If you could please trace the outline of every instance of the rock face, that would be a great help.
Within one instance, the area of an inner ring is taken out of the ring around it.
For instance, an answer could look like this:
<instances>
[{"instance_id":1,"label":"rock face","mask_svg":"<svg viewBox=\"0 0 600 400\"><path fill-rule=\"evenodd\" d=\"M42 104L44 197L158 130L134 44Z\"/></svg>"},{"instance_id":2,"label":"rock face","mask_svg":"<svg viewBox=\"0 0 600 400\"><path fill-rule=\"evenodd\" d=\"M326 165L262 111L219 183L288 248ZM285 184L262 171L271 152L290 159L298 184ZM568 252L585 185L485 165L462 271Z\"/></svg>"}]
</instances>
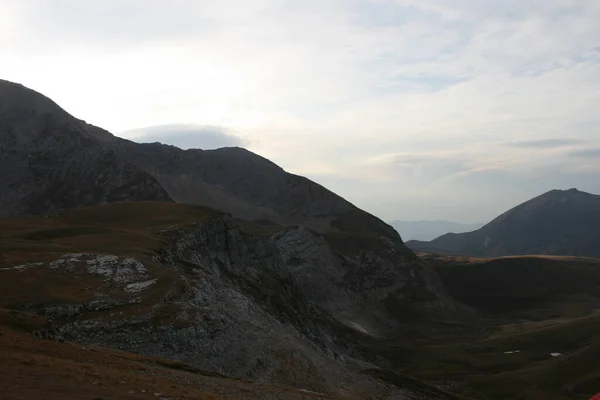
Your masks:
<instances>
[{"instance_id":1,"label":"rock face","mask_svg":"<svg viewBox=\"0 0 600 400\"><path fill-rule=\"evenodd\" d=\"M406 243L415 251L436 252L443 254L495 257L499 256L537 254L600 257L600 196L587 193L574 189L568 190L553 190L520 205L506 212L478 230L466 233L444 235L430 242L410 241Z\"/></svg>"},{"instance_id":2,"label":"rock face","mask_svg":"<svg viewBox=\"0 0 600 400\"><path fill-rule=\"evenodd\" d=\"M338 253L326 236L304 227L284 227L269 235L260 235L244 230L230 214L216 212L207 219L190 227L172 227L160 230L163 244L149 260L93 252L64 254L45 261L32 261L0 269L2 282L29 281L37 274L46 273L40 292L56 292L59 287L85 287L86 298L74 300L81 295L64 295L62 300L40 301L38 294L22 292L11 304L21 311L38 314L52 320L54 330L37 333L42 337L97 344L119 349L178 360L227 375L259 382L282 384L351 399L406 398L407 392L356 372L377 367L352 346L352 342L362 337L384 334L403 315L395 315L389 305L409 301L440 305L441 293L434 283L435 275L417 263L408 263L401 254L380 254L376 248L370 253ZM68 243L81 243L76 235ZM0 308L6 304L0 294Z\"/></svg>"}]
</instances>

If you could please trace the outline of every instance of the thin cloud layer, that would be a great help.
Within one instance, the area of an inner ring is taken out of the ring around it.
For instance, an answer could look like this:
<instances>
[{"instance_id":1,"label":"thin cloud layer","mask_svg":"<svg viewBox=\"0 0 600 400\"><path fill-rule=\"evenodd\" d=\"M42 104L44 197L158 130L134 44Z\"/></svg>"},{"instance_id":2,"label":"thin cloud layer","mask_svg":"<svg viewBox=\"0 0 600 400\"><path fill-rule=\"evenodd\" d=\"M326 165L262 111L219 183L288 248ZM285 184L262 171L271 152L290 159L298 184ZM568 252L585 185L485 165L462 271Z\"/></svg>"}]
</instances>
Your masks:
<instances>
[{"instance_id":1,"label":"thin cloud layer","mask_svg":"<svg viewBox=\"0 0 600 400\"><path fill-rule=\"evenodd\" d=\"M141 143L158 142L175 146L184 149L213 149L227 147L246 147L250 142L238 136L229 133L226 128L211 126L200 126L177 124L167 125L149 127L131 130L120 135Z\"/></svg>"},{"instance_id":2,"label":"thin cloud layer","mask_svg":"<svg viewBox=\"0 0 600 400\"><path fill-rule=\"evenodd\" d=\"M600 159L600 148L589 148L587 149L582 149L571 151L570 154L576 157L591 158L596 158Z\"/></svg>"},{"instance_id":3,"label":"thin cloud layer","mask_svg":"<svg viewBox=\"0 0 600 400\"><path fill-rule=\"evenodd\" d=\"M45 93L78 117L128 137L131 130L146 126L227 127L216 132L193 132L195 128L153 139L185 147L230 144L243 136L246 146L294 173L305 174L385 219L452 219L466 222L487 220L510 207L545 190L577 186L583 190L600 193L594 149L600 148L600 38L600 2L593 0L494 1L490 0L346 0L287 2L272 0L219 0L166 2L157 0L107 0L100 2L65 0L0 1L0 77L19 82Z\"/></svg>"},{"instance_id":4,"label":"thin cloud layer","mask_svg":"<svg viewBox=\"0 0 600 400\"><path fill-rule=\"evenodd\" d=\"M546 139L528 140L508 142L503 144L510 147L532 149L548 149L561 148L580 145L586 143L585 141L576 139L566 138L550 138Z\"/></svg>"}]
</instances>

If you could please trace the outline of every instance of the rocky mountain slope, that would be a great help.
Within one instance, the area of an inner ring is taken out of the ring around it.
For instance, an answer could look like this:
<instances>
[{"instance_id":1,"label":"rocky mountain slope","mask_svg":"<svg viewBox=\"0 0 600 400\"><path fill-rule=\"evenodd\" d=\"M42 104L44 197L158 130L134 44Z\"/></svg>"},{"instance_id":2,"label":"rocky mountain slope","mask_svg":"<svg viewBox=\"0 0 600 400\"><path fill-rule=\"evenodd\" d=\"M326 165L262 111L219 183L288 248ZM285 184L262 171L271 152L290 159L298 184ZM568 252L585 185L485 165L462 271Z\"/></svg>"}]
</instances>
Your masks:
<instances>
[{"instance_id":1,"label":"rocky mountain slope","mask_svg":"<svg viewBox=\"0 0 600 400\"><path fill-rule=\"evenodd\" d=\"M395 220L390 222L390 225L396 229L404 240L416 240L425 241L432 240L446 233L462 233L472 231L480 228L483 224L463 224L449 221L439 220L427 220L413 221Z\"/></svg>"},{"instance_id":2,"label":"rocky mountain slope","mask_svg":"<svg viewBox=\"0 0 600 400\"><path fill-rule=\"evenodd\" d=\"M3 389L2 400L35 400L42 399L53 400L76 399L124 399L131 400L158 399L181 400L186 399L209 400L232 399L265 400L292 400L331 399L331 396L302 389L253 383L235 379L172 360L150 357L89 345L39 338L30 334L31 330L45 329L49 324L48 320L41 317L8 310L0 310L0 385Z\"/></svg>"},{"instance_id":3,"label":"rocky mountain slope","mask_svg":"<svg viewBox=\"0 0 600 400\"><path fill-rule=\"evenodd\" d=\"M175 359L244 379L303 387L348 398L405 398L402 390L358 372L377 367L351 345L358 336L384 337L413 324L419 315L450 311L455 307L432 269L420 263L393 228L308 179L289 174L271 162L244 149L184 150L161 144L139 144L118 138L106 131L72 117L49 99L18 84L0 81L0 216L44 215L1 219L2 307L40 315L53 321L53 331L39 334ZM218 207L219 211L173 203ZM82 206L116 203L92 209Z\"/></svg>"},{"instance_id":4,"label":"rocky mountain slope","mask_svg":"<svg viewBox=\"0 0 600 400\"><path fill-rule=\"evenodd\" d=\"M18 84L0 81L0 136L1 164L0 186L1 216L44 213L73 207L119 201L156 200L208 206L232 213L234 217L262 223L268 229L285 226L290 228L273 239L274 244L294 255L286 267L297 272L302 289L309 295L310 300L341 320L359 319L372 330L385 332L403 320L399 307L413 302L428 307L452 307L452 302L445 294L434 272L421 266L393 228L319 185L305 178L289 174L271 162L244 149L230 148L211 151L193 150L184 151L171 146L159 144L139 144L118 138L106 131L74 118L49 99ZM410 297L401 292L406 285L420 288Z\"/></svg>"},{"instance_id":5,"label":"rocky mountain slope","mask_svg":"<svg viewBox=\"0 0 600 400\"><path fill-rule=\"evenodd\" d=\"M100 128L74 118L45 96L17 84L0 80L0 205L0 216L39 213L81 205L100 204L123 200L172 200L181 203L208 206L232 213L237 217L254 220L265 219L284 224L301 224L319 231L327 230L337 223L337 229L378 232L403 246L396 232L389 226L321 186L305 178L288 173L270 161L241 148L227 148L215 150L183 150L163 144L140 144L119 138ZM361 227L350 227L359 219Z\"/></svg>"},{"instance_id":6,"label":"rocky mountain slope","mask_svg":"<svg viewBox=\"0 0 600 400\"><path fill-rule=\"evenodd\" d=\"M406 243L414 250L421 252L434 252L445 254L480 256L493 257L511 255L542 254L554 255L600 257L600 196L587 193L573 189L568 190L553 190L509 210L480 229L472 232L457 234L446 234L429 242L411 241Z\"/></svg>"},{"instance_id":7,"label":"rocky mountain slope","mask_svg":"<svg viewBox=\"0 0 600 400\"><path fill-rule=\"evenodd\" d=\"M236 220L231 215L199 207L154 202L134 203L129 202L67 211L44 217L25 217L0 220L0 308L36 315L49 320L48 325L32 333L41 338L97 345L169 359L236 378L303 389L343 399L403 399L412 394L420 399L419 389L395 385L375 379L370 371L379 369L372 358L352 345L364 337L375 337L384 333L390 315L410 309L410 304L434 299L418 263L392 268L384 263L377 265L377 250L361 256L332 254L323 235L302 227L268 227ZM387 309L389 304L404 304L404 309ZM368 271L361 268L361 262L372 262ZM448 398L439 390L431 387L441 398ZM407 317L395 315L397 321Z\"/></svg>"}]
</instances>

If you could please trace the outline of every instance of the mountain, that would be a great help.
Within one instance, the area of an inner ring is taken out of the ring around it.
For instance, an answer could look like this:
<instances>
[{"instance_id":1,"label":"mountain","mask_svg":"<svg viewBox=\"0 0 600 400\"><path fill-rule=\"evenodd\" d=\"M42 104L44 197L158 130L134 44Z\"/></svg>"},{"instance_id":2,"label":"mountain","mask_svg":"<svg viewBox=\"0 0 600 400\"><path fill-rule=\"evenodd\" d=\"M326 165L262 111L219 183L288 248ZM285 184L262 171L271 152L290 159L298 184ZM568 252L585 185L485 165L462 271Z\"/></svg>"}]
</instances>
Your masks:
<instances>
[{"instance_id":1,"label":"mountain","mask_svg":"<svg viewBox=\"0 0 600 400\"><path fill-rule=\"evenodd\" d=\"M0 202L0 216L48 213L75 207L110 203L120 201L166 201L211 207L248 221L258 221L267 226L294 227L295 238L281 241L280 246L292 248L299 254L294 259L306 261L292 267L297 271L301 286L317 304L346 319L365 318L364 324L372 323L383 329L391 328L389 314L400 314L390 305L405 297L406 286L417 285L421 303L435 302L448 303L436 277L427 268L421 269L414 255L403 243L397 232L390 226L321 186L305 178L288 173L267 159L240 148L227 148L215 150L184 150L160 143L140 144L119 138L102 129L74 118L47 97L15 83L0 80ZM367 299L367 305L356 301L361 298Z\"/></svg>"},{"instance_id":2,"label":"mountain","mask_svg":"<svg viewBox=\"0 0 600 400\"><path fill-rule=\"evenodd\" d=\"M545 257L474 258L413 254L390 226L306 178L289 174L269 161L244 149L184 150L157 143L140 145L74 118L49 99L22 86L3 81L0 85L0 354L0 383L8 399L111 398L187 398L400 400L537 399L575 400L589 398L600 382L598 330L600 326L600 262L592 259ZM542 239L579 218L573 210L582 210L592 227L596 220L589 210L598 197L574 191L552 194L560 200L542 201L505 218L516 227L509 234L535 234L528 225L532 220L543 226ZM547 218L567 203L564 220Z\"/></svg>"},{"instance_id":3,"label":"mountain","mask_svg":"<svg viewBox=\"0 0 600 400\"><path fill-rule=\"evenodd\" d=\"M387 301L381 287L393 290L396 283L381 283L373 279L374 265L367 271L355 270L348 255L332 253L324 238L301 227L267 226L235 219L229 214L207 208L163 202L121 202L114 204L73 209L47 215L0 219L0 314L34 316L41 322L27 332L41 339L63 342L68 355L79 344L99 346L161 358L158 366L169 366L186 371L213 371L211 376L223 376L327 394L318 397L346 399L425 399L424 391L437 393L439 399L452 399L437 388L422 384L413 388L390 385L372 375L379 368L368 352L355 345L366 338L374 339L384 332L370 314L384 311L375 307L380 299ZM402 294L406 299L395 298L391 306L411 326L426 325L410 315L407 302L423 301L424 289L404 279ZM343 289L334 276L326 277L319 270L331 271L332 265L340 269L350 268L346 283L357 285L359 290ZM330 279L326 283L338 297L337 302L329 304L320 283L320 279ZM423 265L397 265L409 275L418 276ZM360 305L365 315L353 315L347 307L352 304ZM365 263L379 261L373 252L365 255ZM400 275L389 268L389 280L396 280ZM284 398L275 394L261 398ZM4 331L0 318L0 339ZM90 380L101 381L101 375ZM250 398L242 393L239 398Z\"/></svg>"},{"instance_id":4,"label":"mountain","mask_svg":"<svg viewBox=\"0 0 600 400\"><path fill-rule=\"evenodd\" d=\"M506 212L476 231L465 233L443 235L429 242L411 241L407 243L413 250L420 252L434 252L446 254L493 257L511 255L542 254L554 255L600 257L600 196L587 193L574 189L568 190L552 190L520 205Z\"/></svg>"},{"instance_id":5,"label":"mountain","mask_svg":"<svg viewBox=\"0 0 600 400\"><path fill-rule=\"evenodd\" d=\"M432 221L428 220L412 221L396 220L390 222L390 225L396 229L404 240L415 240L426 241L434 239L446 233L460 233L472 231L480 228L483 224L463 224L449 221L439 220Z\"/></svg>"},{"instance_id":6,"label":"mountain","mask_svg":"<svg viewBox=\"0 0 600 400\"><path fill-rule=\"evenodd\" d=\"M303 177L288 173L270 161L241 148L226 148L208 151L195 149L185 150L159 143L141 144L119 138L104 130L73 117L48 98L19 84L0 80L0 206L0 217L35 213L39 214L79 206L102 204L118 201L158 200L207 206L231 213L237 217L252 220L266 220L285 225L300 224L320 232L333 231L359 235L364 232L385 237L395 243L396 249L407 256L412 255L393 228L321 186Z\"/></svg>"},{"instance_id":7,"label":"mountain","mask_svg":"<svg viewBox=\"0 0 600 400\"><path fill-rule=\"evenodd\" d=\"M356 373L377 366L351 344L363 337L385 337L406 329L428 328L419 320L425 315L450 312L455 308L434 271L419 261L392 227L323 187L303 177L290 174L268 160L244 149L184 150L158 143L136 144L73 117L48 98L18 84L0 80L0 214L2 221L0 259L1 289L0 307L51 319L53 328L39 335L184 361L197 368L208 368L241 379L305 387L310 390L340 394L349 384L355 394L343 398L384 398L397 389L382 386L374 377Z\"/></svg>"}]
</instances>

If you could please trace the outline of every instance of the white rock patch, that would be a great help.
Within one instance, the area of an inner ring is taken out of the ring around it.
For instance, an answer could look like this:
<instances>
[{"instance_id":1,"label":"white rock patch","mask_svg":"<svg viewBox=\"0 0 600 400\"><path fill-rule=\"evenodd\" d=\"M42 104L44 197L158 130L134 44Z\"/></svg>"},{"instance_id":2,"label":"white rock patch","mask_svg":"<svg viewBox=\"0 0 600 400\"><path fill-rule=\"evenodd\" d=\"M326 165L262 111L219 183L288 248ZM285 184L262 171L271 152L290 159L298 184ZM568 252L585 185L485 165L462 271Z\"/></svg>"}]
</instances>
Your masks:
<instances>
[{"instance_id":1,"label":"white rock patch","mask_svg":"<svg viewBox=\"0 0 600 400\"><path fill-rule=\"evenodd\" d=\"M297 389L301 392L309 394L317 395L322 396L326 396L322 393L316 392L304 389Z\"/></svg>"},{"instance_id":2,"label":"white rock patch","mask_svg":"<svg viewBox=\"0 0 600 400\"><path fill-rule=\"evenodd\" d=\"M136 282L126 285L125 290L127 292L139 292L155 283L158 279L152 279L146 281L140 282Z\"/></svg>"},{"instance_id":3,"label":"white rock patch","mask_svg":"<svg viewBox=\"0 0 600 400\"><path fill-rule=\"evenodd\" d=\"M350 327L365 334L370 335L370 334L364 327L359 324L355 322L351 321L352 322L349 322Z\"/></svg>"},{"instance_id":4,"label":"white rock patch","mask_svg":"<svg viewBox=\"0 0 600 400\"><path fill-rule=\"evenodd\" d=\"M127 292L138 292L143 290L155 283L157 279L149 279L147 273L147 269L140 261L133 258L120 258L114 255L102 255L79 253L65 254L55 261L47 263L41 262L29 263L7 268L0 269L0 271L16 271L21 272L34 267L42 267L46 266L52 269L64 269L69 272L75 272L82 269L91 274L99 275L104 278L107 283L112 283L125 284L123 289Z\"/></svg>"},{"instance_id":5,"label":"white rock patch","mask_svg":"<svg viewBox=\"0 0 600 400\"><path fill-rule=\"evenodd\" d=\"M37 263L31 263L5 268L1 268L0 271L15 271L22 272L30 268L38 267L43 265L45 263L39 262L35 262Z\"/></svg>"}]
</instances>

